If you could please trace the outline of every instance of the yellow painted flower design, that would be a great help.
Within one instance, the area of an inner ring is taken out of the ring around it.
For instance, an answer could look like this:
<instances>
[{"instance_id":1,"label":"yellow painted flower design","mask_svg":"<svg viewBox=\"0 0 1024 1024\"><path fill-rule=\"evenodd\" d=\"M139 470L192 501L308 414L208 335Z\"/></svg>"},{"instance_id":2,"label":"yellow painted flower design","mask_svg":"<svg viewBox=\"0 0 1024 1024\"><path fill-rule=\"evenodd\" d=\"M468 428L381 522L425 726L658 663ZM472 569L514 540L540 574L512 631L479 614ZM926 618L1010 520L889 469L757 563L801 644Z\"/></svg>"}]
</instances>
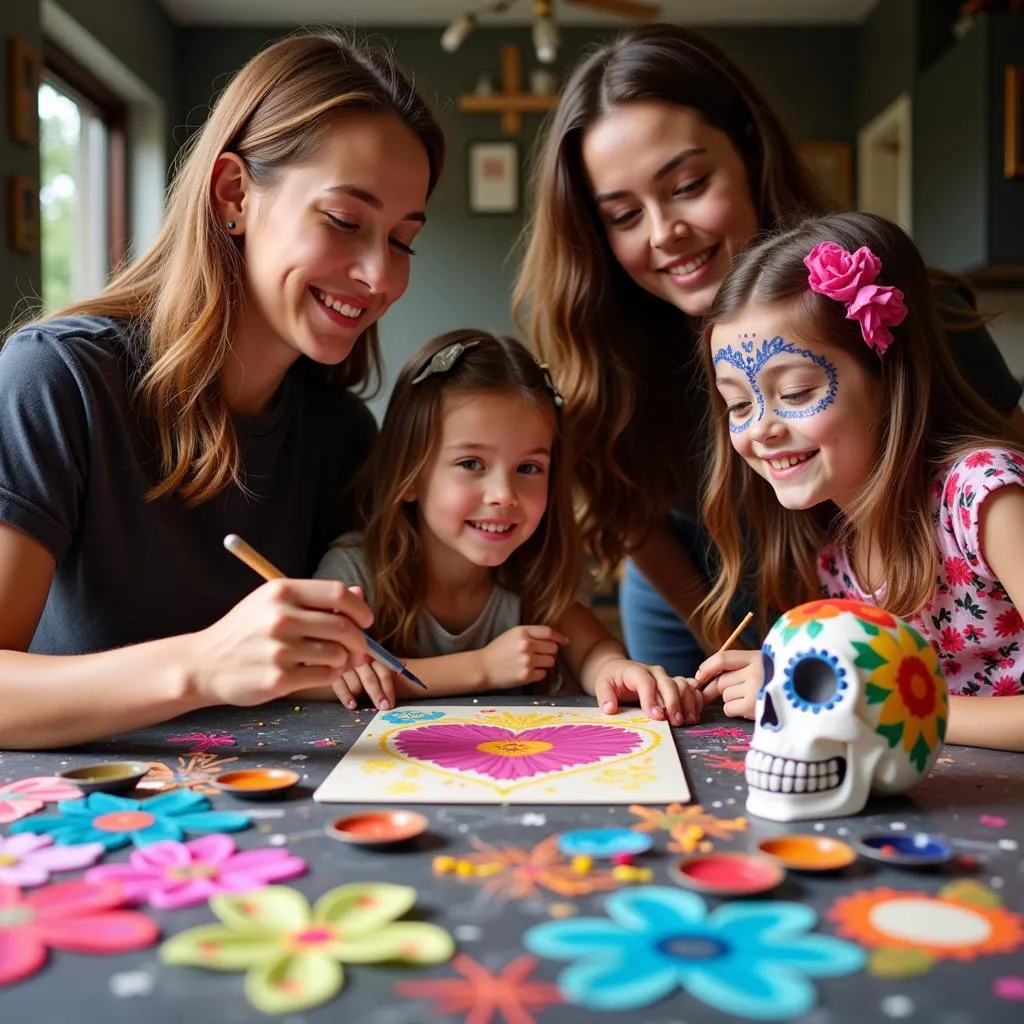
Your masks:
<instances>
[{"instance_id":1,"label":"yellow painted flower design","mask_svg":"<svg viewBox=\"0 0 1024 1024\"><path fill-rule=\"evenodd\" d=\"M866 693L869 710L877 708L876 732L885 738L891 749L900 745L918 771L924 771L932 754L944 737L948 718L948 693L935 650L915 629L901 622L894 629L869 631L870 639L852 644L859 654L853 664L867 672Z\"/></svg>"}]
</instances>

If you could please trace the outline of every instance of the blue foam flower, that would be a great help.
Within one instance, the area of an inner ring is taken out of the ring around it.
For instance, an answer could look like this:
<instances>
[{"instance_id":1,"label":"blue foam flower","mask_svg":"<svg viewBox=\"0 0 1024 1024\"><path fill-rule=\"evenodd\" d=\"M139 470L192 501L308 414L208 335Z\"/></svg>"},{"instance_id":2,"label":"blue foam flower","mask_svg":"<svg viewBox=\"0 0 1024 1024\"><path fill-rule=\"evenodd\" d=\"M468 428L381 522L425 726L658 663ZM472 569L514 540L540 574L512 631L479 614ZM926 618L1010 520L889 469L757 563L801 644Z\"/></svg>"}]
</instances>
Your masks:
<instances>
[{"instance_id":1,"label":"blue foam flower","mask_svg":"<svg viewBox=\"0 0 1024 1024\"><path fill-rule=\"evenodd\" d=\"M446 716L445 711L427 711L416 709L398 709L380 714L381 719L389 723L401 723L424 722L436 720Z\"/></svg>"},{"instance_id":2,"label":"blue foam flower","mask_svg":"<svg viewBox=\"0 0 1024 1024\"><path fill-rule=\"evenodd\" d=\"M57 804L58 815L33 816L11 825L11 832L28 832L53 835L57 844L100 843L109 851L131 843L140 846L171 839L180 841L186 832L224 832L237 831L250 825L248 816L240 813L211 811L209 800L193 791L180 789L141 801L95 792L81 800L63 801Z\"/></svg>"},{"instance_id":3,"label":"blue foam flower","mask_svg":"<svg viewBox=\"0 0 1024 1024\"><path fill-rule=\"evenodd\" d=\"M523 937L527 949L540 956L578 960L559 975L560 989L569 1001L595 1009L621 1011L649 1005L682 987L694 997L722 1011L757 1020L783 1020L805 1012L815 1004L816 992L808 977L838 976L860 970L866 961L863 950L849 942L825 935L807 934L817 921L815 913L804 905L780 901L728 903L709 913L704 900L695 894L652 885L615 892L604 902L609 918L583 918L549 922L532 927Z\"/></svg>"},{"instance_id":4,"label":"blue foam flower","mask_svg":"<svg viewBox=\"0 0 1024 1024\"><path fill-rule=\"evenodd\" d=\"M619 854L628 854L633 855L645 852L653 846L652 836L625 829L608 828L577 830L560 834L557 844L558 850L565 855L570 856L584 855L599 858L609 858Z\"/></svg>"}]
</instances>

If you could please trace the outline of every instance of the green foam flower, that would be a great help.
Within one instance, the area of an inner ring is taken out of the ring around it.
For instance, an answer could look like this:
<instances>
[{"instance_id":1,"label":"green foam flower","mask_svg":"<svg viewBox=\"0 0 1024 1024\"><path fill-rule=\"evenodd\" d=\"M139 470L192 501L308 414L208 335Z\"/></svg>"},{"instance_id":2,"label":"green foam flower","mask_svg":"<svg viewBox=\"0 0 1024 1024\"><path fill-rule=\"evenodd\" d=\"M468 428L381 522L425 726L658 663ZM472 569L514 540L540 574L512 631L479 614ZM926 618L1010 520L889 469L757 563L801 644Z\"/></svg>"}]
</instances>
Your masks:
<instances>
[{"instance_id":1,"label":"green foam flower","mask_svg":"<svg viewBox=\"0 0 1024 1024\"><path fill-rule=\"evenodd\" d=\"M414 888L387 883L353 883L326 892L311 908L303 893L286 886L272 886L250 893L216 895L209 900L210 908L222 923L188 929L164 943L160 951L163 962L228 971L247 970L245 988L248 1000L258 1009L268 1014L302 1011L325 1003L340 990L344 982L342 963L359 964L394 961L416 964L437 964L452 958L455 944L448 932L430 923L397 921L414 906L417 894Z\"/></svg>"}]
</instances>

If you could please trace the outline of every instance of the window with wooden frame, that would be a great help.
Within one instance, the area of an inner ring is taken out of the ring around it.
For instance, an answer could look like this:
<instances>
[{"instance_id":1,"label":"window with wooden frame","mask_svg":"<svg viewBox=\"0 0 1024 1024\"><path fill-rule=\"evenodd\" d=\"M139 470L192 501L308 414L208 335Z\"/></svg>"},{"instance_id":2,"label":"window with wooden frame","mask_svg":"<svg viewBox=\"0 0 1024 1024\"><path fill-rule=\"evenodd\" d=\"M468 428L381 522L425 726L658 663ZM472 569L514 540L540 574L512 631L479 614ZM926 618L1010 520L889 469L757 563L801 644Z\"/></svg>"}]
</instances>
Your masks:
<instances>
[{"instance_id":1,"label":"window with wooden frame","mask_svg":"<svg viewBox=\"0 0 1024 1024\"><path fill-rule=\"evenodd\" d=\"M43 305L50 310L99 291L126 256L128 232L126 213L125 132L127 104L74 59L49 42L44 47L44 69L39 94L40 196Z\"/></svg>"}]
</instances>

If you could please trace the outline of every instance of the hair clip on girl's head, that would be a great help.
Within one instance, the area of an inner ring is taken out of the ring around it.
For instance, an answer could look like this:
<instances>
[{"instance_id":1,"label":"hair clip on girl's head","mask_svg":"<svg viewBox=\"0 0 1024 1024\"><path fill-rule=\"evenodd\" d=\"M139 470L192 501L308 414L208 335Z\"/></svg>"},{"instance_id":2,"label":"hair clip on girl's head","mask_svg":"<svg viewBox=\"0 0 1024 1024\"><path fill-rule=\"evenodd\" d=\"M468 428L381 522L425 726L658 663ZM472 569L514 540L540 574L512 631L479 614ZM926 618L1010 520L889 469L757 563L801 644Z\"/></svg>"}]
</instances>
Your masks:
<instances>
[{"instance_id":1,"label":"hair clip on girl's head","mask_svg":"<svg viewBox=\"0 0 1024 1024\"><path fill-rule=\"evenodd\" d=\"M563 395L555 384L551 375L549 365L543 362L537 362L542 371L545 382L551 393L555 406L560 409L565 406L566 401Z\"/></svg>"},{"instance_id":2,"label":"hair clip on girl's head","mask_svg":"<svg viewBox=\"0 0 1024 1024\"><path fill-rule=\"evenodd\" d=\"M411 383L416 384L435 374L441 374L449 372L462 355L469 349L478 345L480 341L472 341L466 342L458 341L444 347L434 354L420 373L412 379Z\"/></svg>"},{"instance_id":3,"label":"hair clip on girl's head","mask_svg":"<svg viewBox=\"0 0 1024 1024\"><path fill-rule=\"evenodd\" d=\"M824 242L814 247L803 261L809 272L808 281L811 291L845 304L847 318L859 322L864 340L880 358L894 340L889 327L897 326L906 318L908 311L904 301L904 293L898 288L874 283L882 267L881 260L865 245L852 253L833 242Z\"/></svg>"}]
</instances>

